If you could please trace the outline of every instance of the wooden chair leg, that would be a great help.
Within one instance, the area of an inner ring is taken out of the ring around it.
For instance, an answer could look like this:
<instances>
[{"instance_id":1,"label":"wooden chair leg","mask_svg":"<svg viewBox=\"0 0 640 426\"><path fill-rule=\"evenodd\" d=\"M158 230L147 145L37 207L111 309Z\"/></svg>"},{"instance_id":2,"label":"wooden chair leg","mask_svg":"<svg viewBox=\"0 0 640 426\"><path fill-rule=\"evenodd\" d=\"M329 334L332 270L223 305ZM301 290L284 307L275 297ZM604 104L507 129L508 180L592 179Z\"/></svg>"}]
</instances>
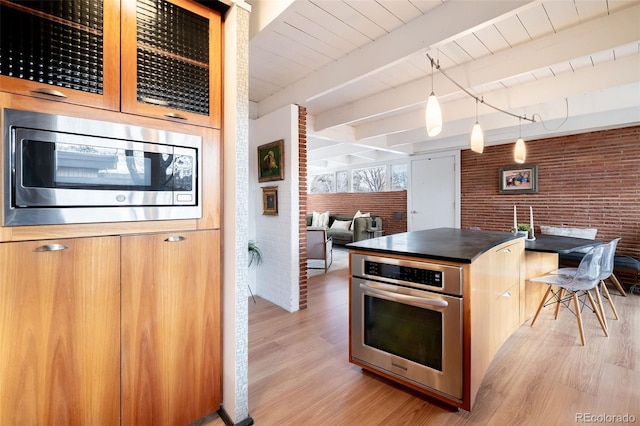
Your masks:
<instances>
[{"instance_id":1,"label":"wooden chair leg","mask_svg":"<svg viewBox=\"0 0 640 426\"><path fill-rule=\"evenodd\" d=\"M585 339L583 326L580 308L579 303L579 301L576 293L574 291L573 295L573 299L575 308L575 314L577 319L579 330L581 340L583 347L585 344Z\"/></svg>"},{"instance_id":2,"label":"wooden chair leg","mask_svg":"<svg viewBox=\"0 0 640 426\"><path fill-rule=\"evenodd\" d=\"M603 315L602 306L599 294L596 287L596 297L600 300L600 304L597 306L592 296L590 291L586 292L591 305L604 333L607 338L608 336L608 331L606 321Z\"/></svg>"},{"instance_id":3,"label":"wooden chair leg","mask_svg":"<svg viewBox=\"0 0 640 426\"><path fill-rule=\"evenodd\" d=\"M533 326L537 318L547 299L548 295L551 291L551 286L549 285L547 290L544 295L534 316L531 323L531 326Z\"/></svg>"},{"instance_id":4,"label":"wooden chair leg","mask_svg":"<svg viewBox=\"0 0 640 426\"><path fill-rule=\"evenodd\" d=\"M558 295L558 303L556 304L555 311L554 319L557 319L562 298L563 298L565 289L564 288L560 288Z\"/></svg>"},{"instance_id":5,"label":"wooden chair leg","mask_svg":"<svg viewBox=\"0 0 640 426\"><path fill-rule=\"evenodd\" d=\"M613 282L617 289L621 294L622 296L626 297L627 295L621 284L615 275L612 273L610 277L611 281Z\"/></svg>"},{"instance_id":6,"label":"wooden chair leg","mask_svg":"<svg viewBox=\"0 0 640 426\"><path fill-rule=\"evenodd\" d=\"M604 311L603 303L598 286L595 287L596 302L598 306L601 317L604 324L608 331L608 325Z\"/></svg>"},{"instance_id":7,"label":"wooden chair leg","mask_svg":"<svg viewBox=\"0 0 640 426\"><path fill-rule=\"evenodd\" d=\"M619 318L617 311L611 297L605 284L604 281L601 281L601 286L606 298L607 298L610 306L613 312L615 319L618 320Z\"/></svg>"}]
</instances>

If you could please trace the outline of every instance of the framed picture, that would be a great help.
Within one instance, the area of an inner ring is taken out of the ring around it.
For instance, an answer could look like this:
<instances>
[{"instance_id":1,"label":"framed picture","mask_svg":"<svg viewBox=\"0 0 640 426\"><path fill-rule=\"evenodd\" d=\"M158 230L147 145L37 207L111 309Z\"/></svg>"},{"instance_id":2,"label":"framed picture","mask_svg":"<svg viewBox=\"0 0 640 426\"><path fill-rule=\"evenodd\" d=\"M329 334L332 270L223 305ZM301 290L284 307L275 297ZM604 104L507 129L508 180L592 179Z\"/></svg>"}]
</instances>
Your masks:
<instances>
[{"instance_id":1,"label":"framed picture","mask_svg":"<svg viewBox=\"0 0 640 426\"><path fill-rule=\"evenodd\" d=\"M269 187L262 187L263 195L263 215L278 215L278 191L277 186L271 186Z\"/></svg>"},{"instance_id":2,"label":"framed picture","mask_svg":"<svg viewBox=\"0 0 640 426\"><path fill-rule=\"evenodd\" d=\"M534 193L538 192L538 165L521 165L519 166L510 166L500 168L499 175L499 192L502 194L511 194Z\"/></svg>"},{"instance_id":3,"label":"framed picture","mask_svg":"<svg viewBox=\"0 0 640 426\"><path fill-rule=\"evenodd\" d=\"M282 139L268 144L262 145L257 148L259 175L259 182L271 181L284 179L284 142Z\"/></svg>"}]
</instances>

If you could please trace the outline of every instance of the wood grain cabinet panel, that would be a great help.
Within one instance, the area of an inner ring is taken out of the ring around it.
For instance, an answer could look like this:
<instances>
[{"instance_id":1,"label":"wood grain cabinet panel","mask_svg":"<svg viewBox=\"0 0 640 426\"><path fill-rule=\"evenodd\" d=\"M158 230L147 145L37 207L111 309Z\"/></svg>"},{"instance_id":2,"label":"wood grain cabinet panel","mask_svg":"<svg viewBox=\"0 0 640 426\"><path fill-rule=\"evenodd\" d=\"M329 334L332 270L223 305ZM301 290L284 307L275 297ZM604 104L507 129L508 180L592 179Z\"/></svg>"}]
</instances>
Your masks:
<instances>
[{"instance_id":1,"label":"wood grain cabinet panel","mask_svg":"<svg viewBox=\"0 0 640 426\"><path fill-rule=\"evenodd\" d=\"M122 425L170 425L187 424L218 409L221 403L221 374L220 289L219 267L220 263L219 230L128 236L122 237Z\"/></svg>"},{"instance_id":2,"label":"wood grain cabinet panel","mask_svg":"<svg viewBox=\"0 0 640 426\"><path fill-rule=\"evenodd\" d=\"M469 395L461 406L469 411L472 407L486 371L500 347L519 325L521 278L521 263L524 258L524 239L519 239L514 242L510 241L495 247L471 263L471 284L470 292L464 294L465 301L469 307L468 324L465 335L469 342L470 350L468 356L470 366L465 379L469 384Z\"/></svg>"},{"instance_id":3,"label":"wood grain cabinet panel","mask_svg":"<svg viewBox=\"0 0 640 426\"><path fill-rule=\"evenodd\" d=\"M491 310L496 317L491 331L493 342L493 348L496 352L504 342L513 332L519 325L519 317L520 299L519 294L520 270L520 266L522 251L517 249L518 242L496 250L492 257L492 275L493 279L490 285L495 298L492 302L492 308Z\"/></svg>"},{"instance_id":4,"label":"wood grain cabinet panel","mask_svg":"<svg viewBox=\"0 0 640 426\"><path fill-rule=\"evenodd\" d=\"M220 13L194 2L186 0L125 0L122 7L122 112L174 120L217 128L221 126L222 21Z\"/></svg>"},{"instance_id":5,"label":"wood grain cabinet panel","mask_svg":"<svg viewBox=\"0 0 640 426\"><path fill-rule=\"evenodd\" d=\"M3 91L46 99L119 111L120 105L120 0L91 0L30 2L8 0L0 2L0 88Z\"/></svg>"},{"instance_id":6,"label":"wood grain cabinet panel","mask_svg":"<svg viewBox=\"0 0 640 426\"><path fill-rule=\"evenodd\" d=\"M0 90L17 94L217 128L221 128L222 92L222 13L190 0L92 0L29 2L5 0L0 3Z\"/></svg>"},{"instance_id":7,"label":"wood grain cabinet panel","mask_svg":"<svg viewBox=\"0 0 640 426\"><path fill-rule=\"evenodd\" d=\"M6 243L0 244L0 270L2 274L0 289L0 422L4 425L118 425L120 415L120 370L119 347L120 307L119 266L120 252L119 237L99 237L92 238Z\"/></svg>"}]
</instances>

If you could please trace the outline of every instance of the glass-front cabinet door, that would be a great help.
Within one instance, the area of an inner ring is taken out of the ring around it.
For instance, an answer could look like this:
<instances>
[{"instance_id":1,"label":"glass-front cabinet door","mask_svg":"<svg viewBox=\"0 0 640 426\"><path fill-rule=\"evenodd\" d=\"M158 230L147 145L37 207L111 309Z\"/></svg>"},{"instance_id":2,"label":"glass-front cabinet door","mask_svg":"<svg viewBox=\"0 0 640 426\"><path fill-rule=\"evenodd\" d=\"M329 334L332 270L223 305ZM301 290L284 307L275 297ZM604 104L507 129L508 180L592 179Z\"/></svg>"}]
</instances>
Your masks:
<instances>
[{"instance_id":1,"label":"glass-front cabinet door","mask_svg":"<svg viewBox=\"0 0 640 426\"><path fill-rule=\"evenodd\" d=\"M28 0L2 0L0 4L0 87L2 91L115 110L119 110L120 52L120 2L111 0L35 1Z\"/></svg>"},{"instance_id":2,"label":"glass-front cabinet door","mask_svg":"<svg viewBox=\"0 0 640 426\"><path fill-rule=\"evenodd\" d=\"M139 0L122 2L122 71L122 111L132 113L165 118L213 127L220 128L221 38L221 17L219 13L196 3L180 0Z\"/></svg>"}]
</instances>

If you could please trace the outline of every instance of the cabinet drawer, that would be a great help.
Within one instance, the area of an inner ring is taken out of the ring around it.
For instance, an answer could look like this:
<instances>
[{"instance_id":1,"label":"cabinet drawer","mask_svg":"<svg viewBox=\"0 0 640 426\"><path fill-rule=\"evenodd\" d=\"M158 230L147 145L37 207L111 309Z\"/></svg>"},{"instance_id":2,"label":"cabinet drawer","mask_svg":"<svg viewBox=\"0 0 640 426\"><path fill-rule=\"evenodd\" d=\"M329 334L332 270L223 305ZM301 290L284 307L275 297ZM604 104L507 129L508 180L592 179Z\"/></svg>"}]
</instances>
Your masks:
<instances>
[{"instance_id":1,"label":"cabinet drawer","mask_svg":"<svg viewBox=\"0 0 640 426\"><path fill-rule=\"evenodd\" d=\"M519 283L520 277L520 266L523 254L521 246L523 242L517 242L497 249L493 252L491 273L492 275L491 289L492 293L496 296L503 294L506 290Z\"/></svg>"}]
</instances>

